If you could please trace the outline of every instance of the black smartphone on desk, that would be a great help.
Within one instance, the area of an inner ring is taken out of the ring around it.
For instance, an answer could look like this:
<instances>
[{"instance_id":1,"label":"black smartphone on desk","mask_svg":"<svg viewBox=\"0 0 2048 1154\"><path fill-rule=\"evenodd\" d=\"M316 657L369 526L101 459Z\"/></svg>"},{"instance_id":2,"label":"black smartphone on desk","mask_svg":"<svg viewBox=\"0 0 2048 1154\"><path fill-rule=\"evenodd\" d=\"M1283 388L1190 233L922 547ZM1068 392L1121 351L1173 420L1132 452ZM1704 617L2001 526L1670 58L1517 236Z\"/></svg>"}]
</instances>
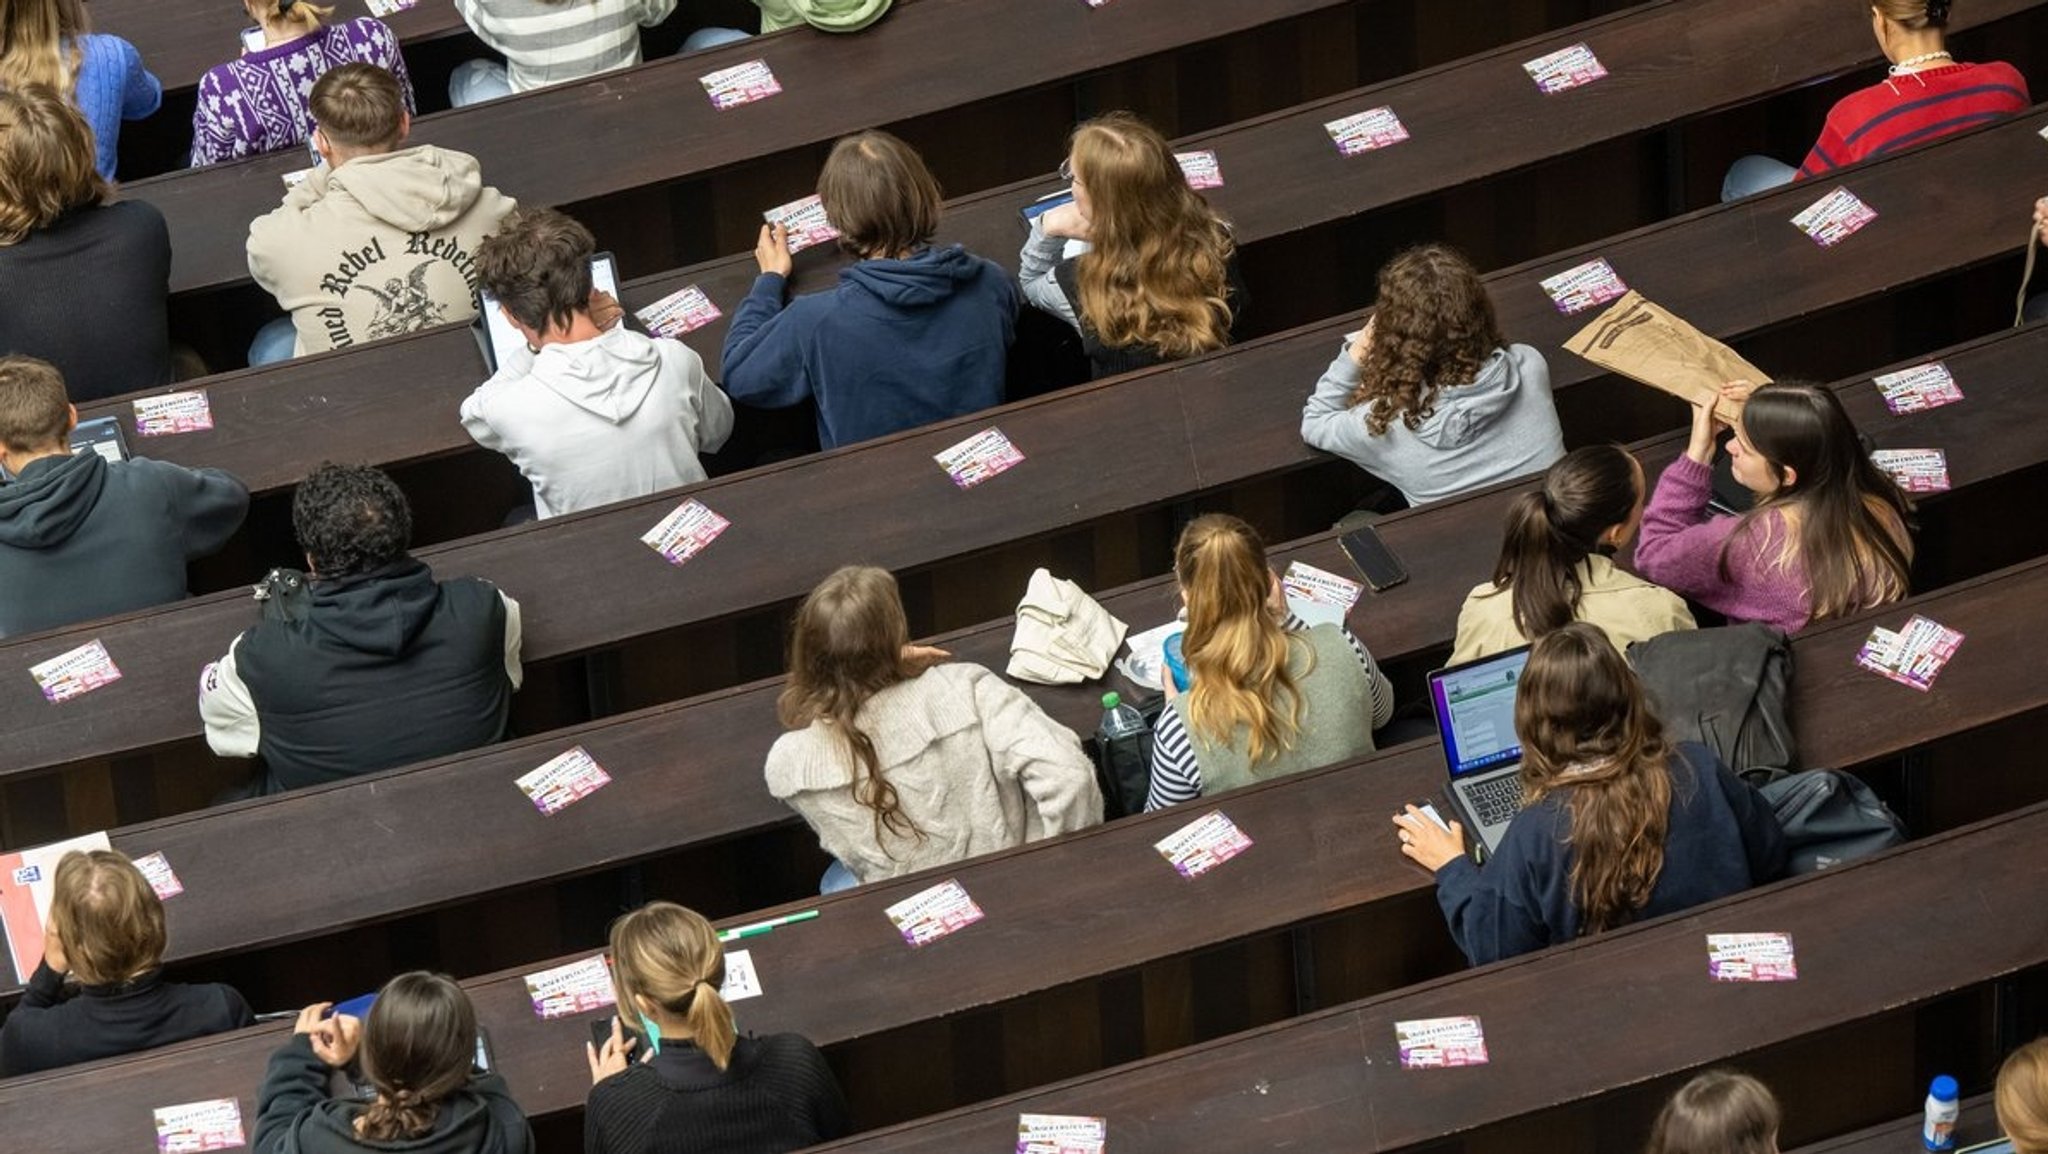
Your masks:
<instances>
[{"instance_id":1,"label":"black smartphone on desk","mask_svg":"<svg viewBox=\"0 0 2048 1154\"><path fill-rule=\"evenodd\" d=\"M1374 527L1368 525L1344 535L1340 540L1340 546L1374 592L1382 592L1407 580L1408 574L1401 562L1384 543Z\"/></svg>"}]
</instances>

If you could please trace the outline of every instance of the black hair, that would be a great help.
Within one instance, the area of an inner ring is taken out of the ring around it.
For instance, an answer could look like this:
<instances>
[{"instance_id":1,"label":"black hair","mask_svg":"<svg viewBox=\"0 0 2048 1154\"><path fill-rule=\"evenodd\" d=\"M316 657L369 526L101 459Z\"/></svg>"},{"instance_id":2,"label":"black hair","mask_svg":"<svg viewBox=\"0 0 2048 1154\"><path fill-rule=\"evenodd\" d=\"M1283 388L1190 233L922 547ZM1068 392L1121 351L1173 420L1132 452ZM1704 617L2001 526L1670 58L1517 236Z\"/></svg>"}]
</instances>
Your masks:
<instances>
[{"instance_id":1,"label":"black hair","mask_svg":"<svg viewBox=\"0 0 2048 1154\"><path fill-rule=\"evenodd\" d=\"M385 473L369 465L324 463L298 485L291 510L295 535L318 577L341 577L376 569L402 557L410 543L412 528L410 508L402 491Z\"/></svg>"}]
</instances>

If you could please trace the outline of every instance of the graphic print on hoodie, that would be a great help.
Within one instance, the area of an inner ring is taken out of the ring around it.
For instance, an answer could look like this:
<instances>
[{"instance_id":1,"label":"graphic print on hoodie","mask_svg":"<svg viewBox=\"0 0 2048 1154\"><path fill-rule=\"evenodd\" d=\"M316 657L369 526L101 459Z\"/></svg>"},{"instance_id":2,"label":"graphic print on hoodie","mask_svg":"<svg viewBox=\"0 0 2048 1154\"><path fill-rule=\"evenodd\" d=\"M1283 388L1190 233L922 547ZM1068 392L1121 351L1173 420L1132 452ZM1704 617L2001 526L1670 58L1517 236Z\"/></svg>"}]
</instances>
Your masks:
<instances>
[{"instance_id":1,"label":"graphic print on hoodie","mask_svg":"<svg viewBox=\"0 0 2048 1154\"><path fill-rule=\"evenodd\" d=\"M383 154L357 157L332 170L322 165L286 194L280 207L252 222L247 248L251 276L292 315L297 335L295 355L340 348L475 318L476 275L473 250L517 204L482 182L478 161L465 154L424 145Z\"/></svg>"},{"instance_id":2,"label":"graphic print on hoodie","mask_svg":"<svg viewBox=\"0 0 2048 1154\"><path fill-rule=\"evenodd\" d=\"M727 397L708 379L699 354L677 341L647 337L621 324L593 339L544 346L537 355L522 345L509 351L499 371L464 400L460 413L465 428L481 446L505 454L533 486L537 516L542 519L705 480L706 473L698 454L722 448L732 430L733 412Z\"/></svg>"}]
</instances>

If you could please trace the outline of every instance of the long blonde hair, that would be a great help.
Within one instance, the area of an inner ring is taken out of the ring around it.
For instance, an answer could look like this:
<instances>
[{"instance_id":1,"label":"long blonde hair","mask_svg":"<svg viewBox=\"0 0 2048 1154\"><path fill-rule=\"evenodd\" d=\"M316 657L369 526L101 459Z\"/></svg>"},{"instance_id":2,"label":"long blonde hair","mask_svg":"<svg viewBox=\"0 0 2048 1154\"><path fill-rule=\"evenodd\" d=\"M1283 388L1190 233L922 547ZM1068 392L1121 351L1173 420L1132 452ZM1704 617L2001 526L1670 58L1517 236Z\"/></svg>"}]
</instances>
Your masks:
<instances>
[{"instance_id":1,"label":"long blonde hair","mask_svg":"<svg viewBox=\"0 0 2048 1154\"><path fill-rule=\"evenodd\" d=\"M83 53L78 39L90 31L89 19L80 0L7 0L0 4L0 86L16 88L31 84L44 84L68 96L74 89Z\"/></svg>"},{"instance_id":2,"label":"long blonde hair","mask_svg":"<svg viewBox=\"0 0 2048 1154\"><path fill-rule=\"evenodd\" d=\"M1188 608L1182 649L1192 679L1185 710L1193 735L1215 746L1229 744L1239 724L1248 729L1247 757L1255 764L1291 748L1299 732L1302 700L1288 663L1297 641L1284 630L1268 604L1273 580L1261 539L1250 525L1226 513L1198 517L1183 532L1176 547L1175 571Z\"/></svg>"},{"instance_id":3,"label":"long blonde hair","mask_svg":"<svg viewBox=\"0 0 2048 1154\"><path fill-rule=\"evenodd\" d=\"M673 902L655 901L621 917L613 925L610 936L615 994L621 1014L641 1015L645 1002L683 1020L690 1034L686 1040L703 1052L720 1071L728 1068L737 1037L732 1011L720 993L725 969L723 947L710 923L697 913Z\"/></svg>"},{"instance_id":4,"label":"long blonde hair","mask_svg":"<svg viewBox=\"0 0 2048 1154\"><path fill-rule=\"evenodd\" d=\"M835 735L853 765L855 799L872 811L876 841L883 842L885 833L921 840L925 835L902 809L896 789L885 777L873 741L857 722L861 709L873 695L913 676L902 657L910 635L896 580L887 570L869 566L845 566L832 573L808 595L797 611L791 633L788 682L777 703L781 722L794 730L822 720Z\"/></svg>"},{"instance_id":5,"label":"long blonde hair","mask_svg":"<svg viewBox=\"0 0 2048 1154\"><path fill-rule=\"evenodd\" d=\"M1171 360L1217 349L1228 343L1232 312L1228 300L1227 261L1234 247L1229 232L1201 196L1190 188L1165 139L1130 113L1117 112L1082 123L1073 134L1069 150L1075 181L1085 186L1092 206L1089 228L1091 249L1076 259L1077 310L1085 322L1107 346L1145 345Z\"/></svg>"},{"instance_id":6,"label":"long blonde hair","mask_svg":"<svg viewBox=\"0 0 2048 1154\"><path fill-rule=\"evenodd\" d=\"M1995 1109L2001 1130L2012 1140L2016 1154L2048 1154L2048 1036L2022 1046L2006 1058L1998 1073L1994 1097Z\"/></svg>"}]
</instances>

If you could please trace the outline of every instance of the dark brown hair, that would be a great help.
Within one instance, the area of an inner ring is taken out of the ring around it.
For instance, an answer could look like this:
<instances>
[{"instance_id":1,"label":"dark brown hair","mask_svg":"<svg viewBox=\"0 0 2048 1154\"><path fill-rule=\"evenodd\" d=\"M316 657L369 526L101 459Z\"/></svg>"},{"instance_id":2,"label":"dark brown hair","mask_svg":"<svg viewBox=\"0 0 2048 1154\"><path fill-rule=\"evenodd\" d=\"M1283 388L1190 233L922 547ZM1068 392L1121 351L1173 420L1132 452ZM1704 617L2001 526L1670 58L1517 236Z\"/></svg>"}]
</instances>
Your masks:
<instances>
[{"instance_id":1,"label":"dark brown hair","mask_svg":"<svg viewBox=\"0 0 2048 1154\"><path fill-rule=\"evenodd\" d=\"M351 62L330 69L313 84L308 104L314 122L332 144L361 149L393 148L399 141L406 113L402 89L391 72L370 63Z\"/></svg>"},{"instance_id":2,"label":"dark brown hair","mask_svg":"<svg viewBox=\"0 0 2048 1154\"><path fill-rule=\"evenodd\" d=\"M858 722L859 712L871 696L914 675L902 659L910 636L896 580L887 570L868 566L845 566L828 576L802 601L791 627L788 682L777 703L783 724L796 729L821 720L839 740L853 763L854 798L872 811L876 842L884 843L884 833L921 840L925 835L902 809L897 791L884 775L874 743Z\"/></svg>"},{"instance_id":3,"label":"dark brown hair","mask_svg":"<svg viewBox=\"0 0 2048 1154\"><path fill-rule=\"evenodd\" d=\"M564 213L545 207L520 207L506 217L495 231L479 243L474 256L482 290L493 296L515 320L539 332L559 324L567 327L576 313L587 309L593 286L590 259L595 250L595 239L587 228Z\"/></svg>"},{"instance_id":4,"label":"dark brown hair","mask_svg":"<svg viewBox=\"0 0 2048 1154\"><path fill-rule=\"evenodd\" d=\"M360 1136L375 1141L386 1142L417 1138L432 1130L441 1102L468 1083L474 1061L477 1027L474 1008L462 988L446 975L417 971L399 975L385 984L370 1009L362 1030L361 1061L364 1075L377 1090L377 1098L365 1109L357 1124Z\"/></svg>"},{"instance_id":5,"label":"dark brown hair","mask_svg":"<svg viewBox=\"0 0 2048 1154\"><path fill-rule=\"evenodd\" d=\"M70 404L66 387L59 371L46 361L23 355L0 356L0 443L9 452L22 453L51 448L63 442L70 427Z\"/></svg>"},{"instance_id":6,"label":"dark brown hair","mask_svg":"<svg viewBox=\"0 0 2048 1154\"><path fill-rule=\"evenodd\" d=\"M54 871L49 921L58 938L71 972L85 985L108 985L131 981L159 967L167 940L162 903L142 873L122 854L109 850L65 853Z\"/></svg>"},{"instance_id":7,"label":"dark brown hair","mask_svg":"<svg viewBox=\"0 0 2048 1154\"><path fill-rule=\"evenodd\" d=\"M1740 418L1743 436L1781 483L1779 489L1758 501L1722 548L1719 563L1722 580L1730 580L1728 546L1740 535L1766 533L1759 520L1775 509L1790 515L1793 532L1783 535L1774 563L1781 566L1797 559L1804 568L1810 614L1816 620L1840 616L1898 600L1908 592L1912 554L1910 504L1895 483L1872 463L1834 391L1810 382L1786 381L1759 386L1747 400ZM1785 484L1787 468L1792 469L1793 481Z\"/></svg>"},{"instance_id":8,"label":"dark brown hair","mask_svg":"<svg viewBox=\"0 0 2048 1154\"><path fill-rule=\"evenodd\" d=\"M1599 628L1575 621L1536 639L1516 690L1514 725L1524 751L1520 772L1526 805L1535 805L1552 792L1563 792L1569 818L1570 882L1583 936L1629 923L1649 898L1663 866L1672 787L1663 728L1648 706L1634 672Z\"/></svg>"},{"instance_id":9,"label":"dark brown hair","mask_svg":"<svg viewBox=\"0 0 2048 1154\"><path fill-rule=\"evenodd\" d=\"M1690 1080L1669 1099L1656 1118L1645 1154L1777 1154L1776 1136L1781 1124L1780 1106L1768 1088L1755 1078L1732 1071L1717 1069L1704 1072Z\"/></svg>"},{"instance_id":10,"label":"dark brown hair","mask_svg":"<svg viewBox=\"0 0 2048 1154\"><path fill-rule=\"evenodd\" d=\"M1360 382L1348 398L1351 406L1367 405L1367 433L1379 437L1397 420L1412 431L1434 412L1435 395L1443 387L1458 387L1472 382L1494 352L1504 344L1490 297L1476 269L1461 253L1445 245L1427 244L1398 253L1379 273L1372 340L1362 366Z\"/></svg>"},{"instance_id":11,"label":"dark brown hair","mask_svg":"<svg viewBox=\"0 0 2048 1154\"><path fill-rule=\"evenodd\" d=\"M915 149L886 131L872 130L839 139L821 170L816 189L829 221L841 234L841 245L863 258L893 258L927 244L938 228L942 198L940 186Z\"/></svg>"},{"instance_id":12,"label":"dark brown hair","mask_svg":"<svg viewBox=\"0 0 2048 1154\"><path fill-rule=\"evenodd\" d=\"M1629 520L1642 493L1637 464L1625 448L1607 443L1573 450L1546 470L1541 485L1513 500L1507 515L1503 545L1491 580L1496 589L1510 590L1513 621L1518 632L1531 641L1576 619L1581 599L1581 565L1600 548L1602 533Z\"/></svg>"},{"instance_id":13,"label":"dark brown hair","mask_svg":"<svg viewBox=\"0 0 2048 1154\"><path fill-rule=\"evenodd\" d=\"M78 208L103 203L111 194L111 186L97 173L94 137L88 122L63 93L44 85L32 84L13 89L0 84L0 246L15 244Z\"/></svg>"}]
</instances>

